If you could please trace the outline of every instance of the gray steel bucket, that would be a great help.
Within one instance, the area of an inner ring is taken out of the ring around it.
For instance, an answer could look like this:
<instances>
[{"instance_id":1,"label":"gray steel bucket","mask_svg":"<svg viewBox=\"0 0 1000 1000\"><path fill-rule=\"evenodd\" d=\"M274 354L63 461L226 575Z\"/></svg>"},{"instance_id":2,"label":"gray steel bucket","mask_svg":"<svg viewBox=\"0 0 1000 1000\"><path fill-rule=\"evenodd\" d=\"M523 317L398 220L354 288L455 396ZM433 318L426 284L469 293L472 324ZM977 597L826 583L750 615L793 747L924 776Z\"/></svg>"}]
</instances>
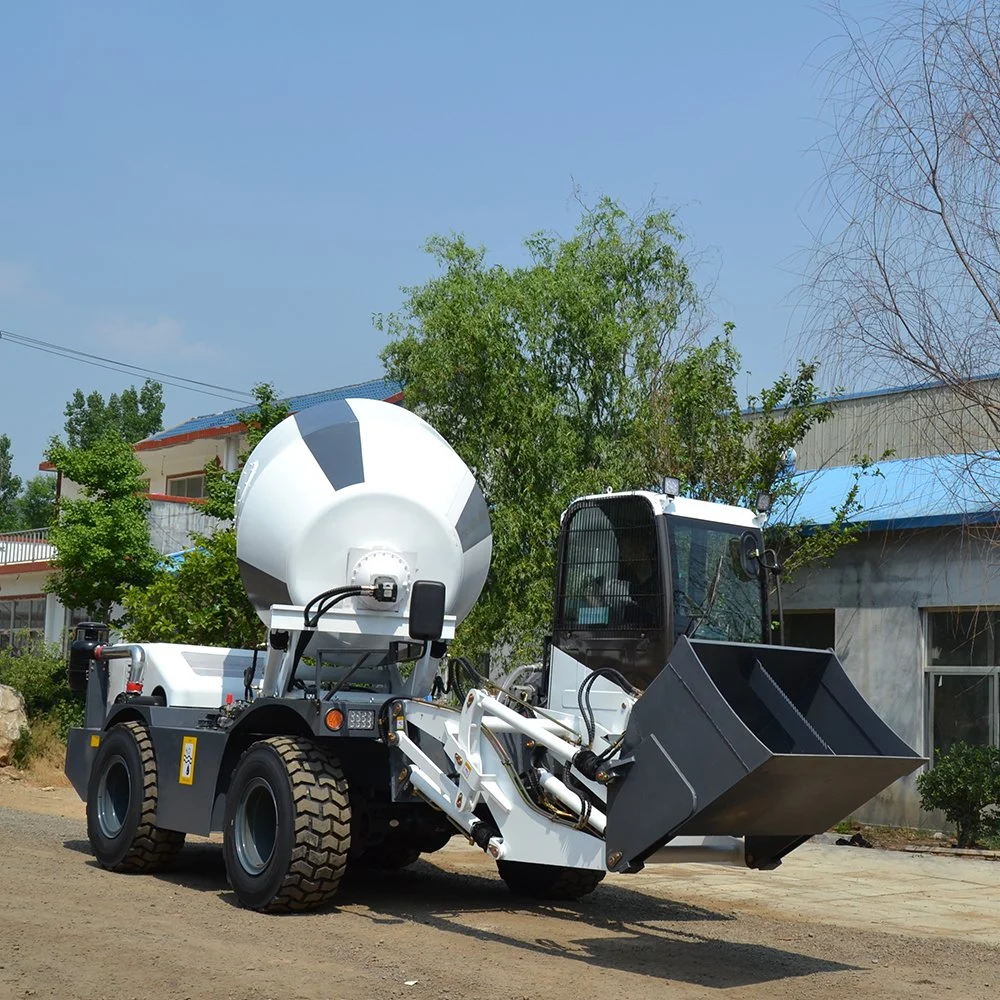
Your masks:
<instances>
[{"instance_id":1,"label":"gray steel bucket","mask_svg":"<svg viewBox=\"0 0 1000 1000\"><path fill-rule=\"evenodd\" d=\"M823 832L896 780L926 762L882 721L849 679L835 653L801 648L692 640L680 638L667 664L634 706L620 756L622 763L608 789L607 860L612 871L637 870L648 856L679 834L745 836L747 865L759 868L776 867L783 855L815 833Z\"/></svg>"}]
</instances>

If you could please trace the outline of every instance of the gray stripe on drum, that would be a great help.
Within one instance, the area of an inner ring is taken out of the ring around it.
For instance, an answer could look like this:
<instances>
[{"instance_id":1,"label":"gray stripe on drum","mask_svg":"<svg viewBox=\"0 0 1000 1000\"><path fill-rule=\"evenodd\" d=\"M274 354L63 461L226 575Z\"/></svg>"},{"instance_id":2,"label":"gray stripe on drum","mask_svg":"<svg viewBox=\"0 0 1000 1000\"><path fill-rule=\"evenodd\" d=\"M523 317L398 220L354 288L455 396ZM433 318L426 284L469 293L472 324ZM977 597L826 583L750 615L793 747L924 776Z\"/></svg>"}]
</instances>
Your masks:
<instances>
[{"instance_id":1,"label":"gray stripe on drum","mask_svg":"<svg viewBox=\"0 0 1000 1000\"><path fill-rule=\"evenodd\" d=\"M256 608L267 609L276 604L288 605L292 603L286 583L262 571L241 559L237 559L240 575L245 589L251 602Z\"/></svg>"},{"instance_id":2,"label":"gray stripe on drum","mask_svg":"<svg viewBox=\"0 0 1000 1000\"><path fill-rule=\"evenodd\" d=\"M295 414L295 420L303 440L334 489L340 489L364 481L364 468L359 424L353 409L343 399L308 408Z\"/></svg>"},{"instance_id":3,"label":"gray stripe on drum","mask_svg":"<svg viewBox=\"0 0 1000 1000\"><path fill-rule=\"evenodd\" d=\"M474 485L456 525L456 530L462 545L463 552L467 552L474 546L491 535L491 526L488 508L482 493L478 485Z\"/></svg>"}]
</instances>

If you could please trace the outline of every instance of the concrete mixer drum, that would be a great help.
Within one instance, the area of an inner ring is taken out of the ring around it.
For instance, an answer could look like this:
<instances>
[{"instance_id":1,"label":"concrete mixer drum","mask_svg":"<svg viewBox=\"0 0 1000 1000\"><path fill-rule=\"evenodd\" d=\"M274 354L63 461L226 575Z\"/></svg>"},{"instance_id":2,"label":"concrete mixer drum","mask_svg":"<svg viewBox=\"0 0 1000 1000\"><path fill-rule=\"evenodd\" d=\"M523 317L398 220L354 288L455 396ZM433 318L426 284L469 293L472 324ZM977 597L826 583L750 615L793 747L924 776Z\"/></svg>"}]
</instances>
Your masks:
<instances>
[{"instance_id":1,"label":"concrete mixer drum","mask_svg":"<svg viewBox=\"0 0 1000 1000\"><path fill-rule=\"evenodd\" d=\"M266 623L273 605L303 605L328 588L392 580L398 587L396 603L388 605L363 597L354 598L352 608L406 616L413 581L427 578L445 583L446 613L461 622L478 599L490 565L492 539L488 509L477 482L461 458L429 424L402 407L376 400L350 399L315 406L287 418L264 437L248 459L238 484L236 506L237 553L242 580L255 609Z\"/></svg>"}]
</instances>

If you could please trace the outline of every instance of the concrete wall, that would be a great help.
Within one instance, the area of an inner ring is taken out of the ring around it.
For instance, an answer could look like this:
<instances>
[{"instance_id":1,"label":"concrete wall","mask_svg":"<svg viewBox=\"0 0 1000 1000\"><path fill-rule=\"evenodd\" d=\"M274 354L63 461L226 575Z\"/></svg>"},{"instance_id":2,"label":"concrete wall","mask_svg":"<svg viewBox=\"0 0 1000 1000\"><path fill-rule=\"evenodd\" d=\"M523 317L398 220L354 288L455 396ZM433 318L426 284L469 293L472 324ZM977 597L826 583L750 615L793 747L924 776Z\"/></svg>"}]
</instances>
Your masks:
<instances>
[{"instance_id":1,"label":"concrete wall","mask_svg":"<svg viewBox=\"0 0 1000 1000\"><path fill-rule=\"evenodd\" d=\"M787 589L785 604L789 610L835 610L837 650L851 679L888 724L919 753L927 754L924 709L924 678L927 659L923 612L927 609L961 607L1000 607L1000 560L992 538L955 528L872 535L840 551L828 567L801 572ZM943 815L920 811L914 776L899 781L866 805L855 817L865 822L943 828Z\"/></svg>"},{"instance_id":2,"label":"concrete wall","mask_svg":"<svg viewBox=\"0 0 1000 1000\"><path fill-rule=\"evenodd\" d=\"M150 480L149 493L164 495L167 491L167 479L174 476L200 473L209 462L217 461L223 468L236 469L238 452L245 447L245 435L234 435L224 438L205 438L157 449L143 449L135 453L146 468Z\"/></svg>"},{"instance_id":3,"label":"concrete wall","mask_svg":"<svg viewBox=\"0 0 1000 1000\"><path fill-rule=\"evenodd\" d=\"M149 478L148 493L160 495L167 493L167 481L170 477L201 473L209 462L217 461L224 468L233 469L237 468L239 452L247 446L245 433L226 437L196 439L182 444L165 446L161 448L137 450L135 454L145 468L144 476ZM63 477L60 482L60 494L69 499L78 497L81 491L78 485Z\"/></svg>"}]
</instances>

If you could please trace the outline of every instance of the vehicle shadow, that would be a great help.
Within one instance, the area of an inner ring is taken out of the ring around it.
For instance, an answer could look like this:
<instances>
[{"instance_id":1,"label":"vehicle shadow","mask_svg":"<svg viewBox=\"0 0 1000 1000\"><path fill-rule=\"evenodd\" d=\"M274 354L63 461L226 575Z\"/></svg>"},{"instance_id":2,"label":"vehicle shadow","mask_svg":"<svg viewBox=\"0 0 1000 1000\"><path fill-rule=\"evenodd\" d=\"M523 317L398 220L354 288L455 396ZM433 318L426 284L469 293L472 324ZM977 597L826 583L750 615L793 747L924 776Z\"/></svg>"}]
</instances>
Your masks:
<instances>
[{"instance_id":1,"label":"vehicle shadow","mask_svg":"<svg viewBox=\"0 0 1000 1000\"><path fill-rule=\"evenodd\" d=\"M577 902L540 902L515 898L498 877L442 869L430 860L422 860L402 871L384 872L361 869L348 873L332 905L311 913L286 915L272 919L325 921L349 915L383 928L413 922L439 932L502 945L524 952L601 968L721 989L839 971L855 971L859 968L812 955L744 941L754 917L734 915L679 901L658 898L622 885L620 879L606 880L593 895ZM217 894L221 900L237 908L239 904L227 883L220 845L213 843L189 843L170 869L150 877L189 889ZM65 847L90 854L87 841L67 841ZM538 935L540 917L553 921L544 938Z\"/></svg>"}]
</instances>

